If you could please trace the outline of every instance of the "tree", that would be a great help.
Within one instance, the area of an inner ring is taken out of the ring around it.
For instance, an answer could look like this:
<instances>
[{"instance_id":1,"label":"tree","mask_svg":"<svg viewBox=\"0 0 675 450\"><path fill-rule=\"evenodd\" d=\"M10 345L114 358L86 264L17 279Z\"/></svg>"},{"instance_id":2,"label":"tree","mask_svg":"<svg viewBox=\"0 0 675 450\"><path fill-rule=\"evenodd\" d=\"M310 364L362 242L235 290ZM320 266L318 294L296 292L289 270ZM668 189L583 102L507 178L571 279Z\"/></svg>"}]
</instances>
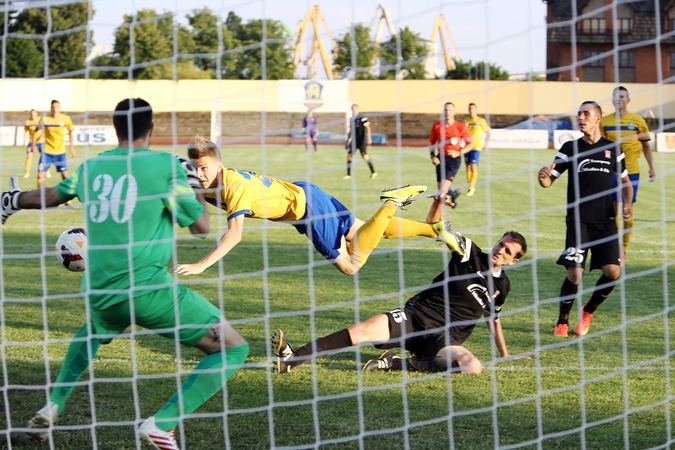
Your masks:
<instances>
[{"instance_id":1,"label":"tree","mask_svg":"<svg viewBox=\"0 0 675 450\"><path fill-rule=\"evenodd\" d=\"M132 73L133 79L174 79L174 40L176 40L177 54L188 54L194 51L195 43L191 32L180 24L174 24L173 16L169 13L159 15L154 9L141 9L134 15L125 15L121 26L116 29L112 55L105 55L95 59L93 65L99 67L119 67L123 69L112 71L95 71L92 76L100 78L128 78L128 68L133 66ZM195 66L192 59L179 59L176 63L176 78L180 79L195 78L211 78L212 73Z\"/></svg>"},{"instance_id":2,"label":"tree","mask_svg":"<svg viewBox=\"0 0 675 450\"><path fill-rule=\"evenodd\" d=\"M43 56L37 49L34 42L30 39L14 38L7 38L6 47L6 55L2 55L2 48L0 45L0 72L2 69L2 63L5 62L5 77L33 78L42 77L44 69L43 70L44 61Z\"/></svg>"},{"instance_id":3,"label":"tree","mask_svg":"<svg viewBox=\"0 0 675 450\"><path fill-rule=\"evenodd\" d=\"M219 42L218 29L219 19L209 8L194 9L187 17L194 43L193 54L212 54L217 55L220 51L221 78L236 78L235 68L236 54L226 52L236 47L233 32L228 26L228 22L236 29L242 21L234 12L229 12L227 21L221 24L222 49ZM212 76L216 78L217 64L218 57L202 57L195 60L194 64L202 70L210 72Z\"/></svg>"},{"instance_id":4,"label":"tree","mask_svg":"<svg viewBox=\"0 0 675 450\"><path fill-rule=\"evenodd\" d=\"M478 62L474 65L471 61L465 62L455 59L456 66L454 70L448 71L445 77L447 79L477 79L481 80L486 79L486 62ZM490 80L508 80L509 76L509 73L496 64L489 63L488 66Z\"/></svg>"},{"instance_id":5,"label":"tree","mask_svg":"<svg viewBox=\"0 0 675 450\"><path fill-rule=\"evenodd\" d=\"M47 8L28 8L21 11L13 22L10 32L23 34L46 35L48 74L53 75L58 74L71 73L70 77L82 76L84 72L85 61L87 54L87 43L86 26L89 21L89 8L87 2L69 4ZM33 42L36 49L44 56L45 49L44 40L37 40ZM93 36L90 34L89 45L93 46ZM49 27L48 12L51 17L51 30ZM24 49L28 48L24 44Z\"/></svg>"},{"instance_id":6,"label":"tree","mask_svg":"<svg viewBox=\"0 0 675 450\"><path fill-rule=\"evenodd\" d=\"M265 79L293 79L295 70L290 43L290 36L287 35L283 25L280 21L272 20L266 20L266 38L267 42L265 46L265 74L263 74L262 58L263 20L251 20L242 25L240 18L231 12L226 22L227 28L233 33L233 46L248 48L235 54L234 70L227 74L240 79L263 79L263 75Z\"/></svg>"},{"instance_id":7,"label":"tree","mask_svg":"<svg viewBox=\"0 0 675 450\"><path fill-rule=\"evenodd\" d=\"M407 26L399 31L399 34L380 46L380 57L383 63L387 65L394 66L398 59L397 41L400 41L401 55L401 74L403 79L426 79L425 61L429 53L429 47L419 40L419 34L411 31ZM393 67L382 71L380 78L385 79L392 79L396 78L396 69Z\"/></svg>"},{"instance_id":8,"label":"tree","mask_svg":"<svg viewBox=\"0 0 675 450\"><path fill-rule=\"evenodd\" d=\"M342 36L337 42L333 64L336 71L343 74L352 73L348 76L353 79L375 79L371 72L374 65L377 51L375 44L371 38L369 28L359 24L352 26L352 32ZM355 37L356 57L356 68L352 68L352 33Z\"/></svg>"}]
</instances>

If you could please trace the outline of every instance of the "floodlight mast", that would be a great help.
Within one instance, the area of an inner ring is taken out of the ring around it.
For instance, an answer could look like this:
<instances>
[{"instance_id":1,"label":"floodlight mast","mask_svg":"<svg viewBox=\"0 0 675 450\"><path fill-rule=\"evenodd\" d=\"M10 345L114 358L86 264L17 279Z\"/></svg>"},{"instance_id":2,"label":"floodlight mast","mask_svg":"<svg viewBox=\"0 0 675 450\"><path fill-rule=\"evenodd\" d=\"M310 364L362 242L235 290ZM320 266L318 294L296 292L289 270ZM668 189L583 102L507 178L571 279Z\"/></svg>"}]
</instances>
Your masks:
<instances>
[{"instance_id":1,"label":"floodlight mast","mask_svg":"<svg viewBox=\"0 0 675 450\"><path fill-rule=\"evenodd\" d=\"M445 16L442 14L437 17L434 23L431 39L431 42L435 42L438 33L440 35L446 67L447 71L454 70L456 66L455 59L460 60L461 58L449 26ZM452 47L452 51L454 55L454 59L451 55L446 37L448 38Z\"/></svg>"},{"instance_id":2,"label":"floodlight mast","mask_svg":"<svg viewBox=\"0 0 675 450\"><path fill-rule=\"evenodd\" d=\"M395 36L395 31L387 7L380 3L378 6L370 28L372 33L375 28L377 22L377 29L374 36L374 43L376 48L379 47L382 37L385 25L386 25L392 38Z\"/></svg>"},{"instance_id":3,"label":"floodlight mast","mask_svg":"<svg viewBox=\"0 0 675 450\"><path fill-rule=\"evenodd\" d=\"M332 63L323 41L319 25L322 22L335 49L336 45L335 40L324 16L323 15L319 6L315 4L307 13L303 21L300 22L296 35L295 41L294 64L296 68L300 65L307 65L308 69L307 79L316 79L317 75L317 55L320 55L326 75L329 80L333 80L334 78ZM308 56L303 60L304 41L310 22L312 23L313 35Z\"/></svg>"}]
</instances>

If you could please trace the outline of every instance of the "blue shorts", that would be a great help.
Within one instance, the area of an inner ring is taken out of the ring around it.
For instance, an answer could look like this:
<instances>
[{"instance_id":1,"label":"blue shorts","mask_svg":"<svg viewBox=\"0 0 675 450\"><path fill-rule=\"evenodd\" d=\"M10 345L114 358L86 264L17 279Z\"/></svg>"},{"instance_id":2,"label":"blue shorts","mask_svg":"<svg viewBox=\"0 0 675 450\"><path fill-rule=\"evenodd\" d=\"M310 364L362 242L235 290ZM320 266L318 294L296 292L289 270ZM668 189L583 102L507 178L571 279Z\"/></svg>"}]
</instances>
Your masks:
<instances>
[{"instance_id":1,"label":"blue shorts","mask_svg":"<svg viewBox=\"0 0 675 450\"><path fill-rule=\"evenodd\" d=\"M473 164L479 164L480 160L481 151L479 150L471 150L464 155L465 163L466 165Z\"/></svg>"},{"instance_id":2,"label":"blue shorts","mask_svg":"<svg viewBox=\"0 0 675 450\"><path fill-rule=\"evenodd\" d=\"M64 153L56 155L42 152L40 157L38 173L43 173L47 172L53 163L57 169L59 173L67 171L66 158L66 154Z\"/></svg>"},{"instance_id":3,"label":"blue shorts","mask_svg":"<svg viewBox=\"0 0 675 450\"><path fill-rule=\"evenodd\" d=\"M637 174L628 174L629 178L633 187L633 196L632 203L637 203L637 195L638 191L640 174L636 173ZM613 180L612 189L616 189L617 185L618 185L616 176ZM613 194L613 198L615 202L619 200L618 199L615 191Z\"/></svg>"},{"instance_id":4,"label":"blue shorts","mask_svg":"<svg viewBox=\"0 0 675 450\"><path fill-rule=\"evenodd\" d=\"M36 143L36 147L38 151L38 152L42 153L43 151L43 143ZM29 153L32 153L32 145L30 144L26 146L28 154Z\"/></svg>"},{"instance_id":5,"label":"blue shorts","mask_svg":"<svg viewBox=\"0 0 675 450\"><path fill-rule=\"evenodd\" d=\"M315 185L304 182L293 182L304 190L306 197L306 211L300 224L293 224L299 233L306 235L314 245L315 249L327 259L332 260L338 257L342 237L347 235L354 222L355 218L349 210L335 198L327 194Z\"/></svg>"}]
</instances>

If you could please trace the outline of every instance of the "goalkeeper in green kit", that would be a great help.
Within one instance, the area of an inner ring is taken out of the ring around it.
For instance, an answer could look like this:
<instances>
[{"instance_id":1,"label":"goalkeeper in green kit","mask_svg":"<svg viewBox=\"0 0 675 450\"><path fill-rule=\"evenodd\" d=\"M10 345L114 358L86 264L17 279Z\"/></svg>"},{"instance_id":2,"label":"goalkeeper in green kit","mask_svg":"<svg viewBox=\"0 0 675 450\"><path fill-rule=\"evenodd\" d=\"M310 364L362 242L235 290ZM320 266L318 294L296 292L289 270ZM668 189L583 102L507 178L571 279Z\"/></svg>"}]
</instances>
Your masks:
<instances>
[{"instance_id":1,"label":"goalkeeper in green kit","mask_svg":"<svg viewBox=\"0 0 675 450\"><path fill-rule=\"evenodd\" d=\"M172 254L176 223L204 239L210 230L208 211L203 197L191 187L201 189L196 170L187 160L147 148L154 126L151 106L143 98L124 99L115 109L113 120L120 147L85 161L75 173L55 187L21 193L15 174L10 178L10 190L2 193L2 224L18 210L55 207L77 197L82 201L89 242L82 287L90 319L76 334L70 344L48 402L29 422L27 435L32 441L44 442L79 379L92 362L100 346L108 343L132 324L158 331L160 335L189 347L196 347L207 355L191 372L181 387L180 402L178 392L153 416L144 421L138 429L138 435L159 449L178 449L174 431L183 413L188 416L223 388L224 383L244 362L248 354L248 344L222 316L220 310L200 295L177 283L167 271L167 263Z\"/></svg>"}]
</instances>

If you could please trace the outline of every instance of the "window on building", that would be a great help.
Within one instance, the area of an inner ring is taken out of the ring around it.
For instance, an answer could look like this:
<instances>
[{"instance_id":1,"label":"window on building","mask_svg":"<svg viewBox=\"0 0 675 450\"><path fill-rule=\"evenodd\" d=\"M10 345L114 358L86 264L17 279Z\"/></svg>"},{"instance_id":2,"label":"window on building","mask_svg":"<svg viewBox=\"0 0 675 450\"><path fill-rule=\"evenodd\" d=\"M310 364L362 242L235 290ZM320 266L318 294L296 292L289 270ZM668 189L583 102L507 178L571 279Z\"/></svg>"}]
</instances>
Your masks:
<instances>
[{"instance_id":1,"label":"window on building","mask_svg":"<svg viewBox=\"0 0 675 450\"><path fill-rule=\"evenodd\" d=\"M675 7L672 7L671 9L667 11L667 16L665 22L665 27L667 32L675 30Z\"/></svg>"},{"instance_id":2,"label":"window on building","mask_svg":"<svg viewBox=\"0 0 675 450\"><path fill-rule=\"evenodd\" d=\"M587 49L582 52L583 61L582 73L583 81L605 82L605 57L600 56L603 54L602 49Z\"/></svg>"},{"instance_id":3,"label":"window on building","mask_svg":"<svg viewBox=\"0 0 675 450\"><path fill-rule=\"evenodd\" d=\"M589 19L584 19L579 23L578 32L586 34L603 34L607 32L606 24L606 20L603 18L593 18Z\"/></svg>"},{"instance_id":4,"label":"window on building","mask_svg":"<svg viewBox=\"0 0 675 450\"><path fill-rule=\"evenodd\" d=\"M636 64L636 58L635 51L621 51L618 56L619 70L619 82L635 82L636 80L635 68Z\"/></svg>"},{"instance_id":5,"label":"window on building","mask_svg":"<svg viewBox=\"0 0 675 450\"><path fill-rule=\"evenodd\" d=\"M675 50L672 50L670 53L670 75L668 75L672 78L675 77Z\"/></svg>"},{"instance_id":6,"label":"window on building","mask_svg":"<svg viewBox=\"0 0 675 450\"><path fill-rule=\"evenodd\" d=\"M620 19L615 19L614 24L614 28L618 34L631 34L633 26L633 19L629 18L618 18Z\"/></svg>"}]
</instances>

